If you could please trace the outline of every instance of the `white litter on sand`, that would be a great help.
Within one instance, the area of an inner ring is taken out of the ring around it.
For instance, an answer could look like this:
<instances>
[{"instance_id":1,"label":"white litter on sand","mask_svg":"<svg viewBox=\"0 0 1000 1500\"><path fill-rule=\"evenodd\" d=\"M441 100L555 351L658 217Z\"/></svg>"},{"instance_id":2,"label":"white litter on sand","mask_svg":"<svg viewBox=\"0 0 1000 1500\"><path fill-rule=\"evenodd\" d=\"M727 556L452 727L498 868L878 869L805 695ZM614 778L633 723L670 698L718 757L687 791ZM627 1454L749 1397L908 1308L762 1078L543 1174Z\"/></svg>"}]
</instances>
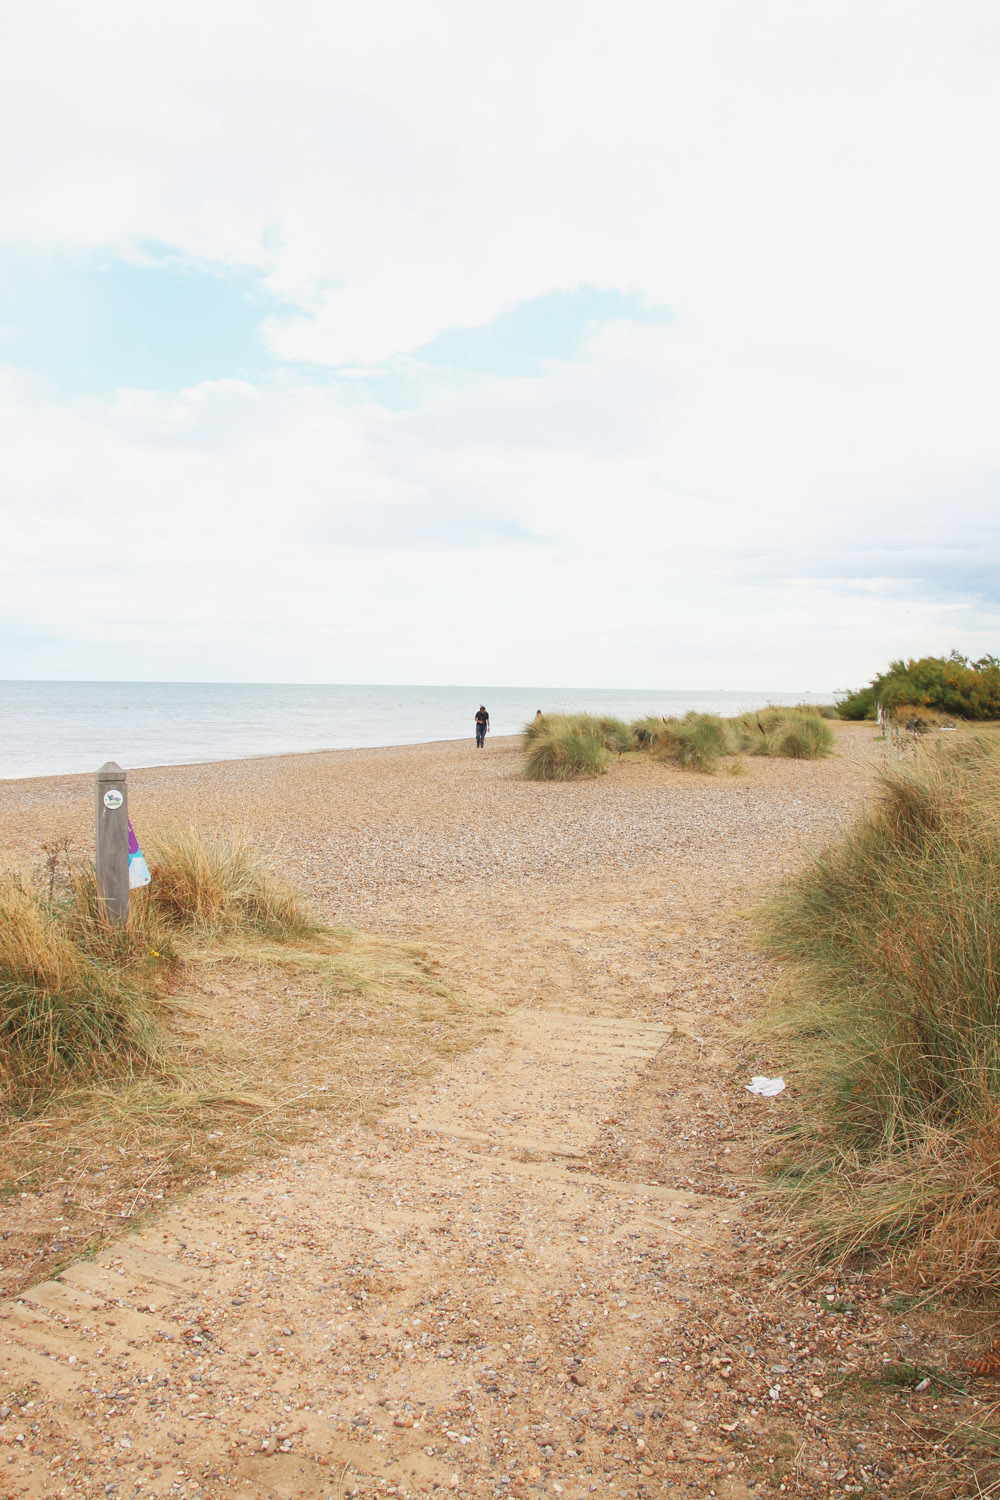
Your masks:
<instances>
[{"instance_id":1,"label":"white litter on sand","mask_svg":"<svg viewBox=\"0 0 1000 1500\"><path fill-rule=\"evenodd\" d=\"M766 1097L772 1097L781 1093L787 1087L782 1077L772 1078L759 1075L753 1077L749 1084L745 1086L749 1092Z\"/></svg>"}]
</instances>

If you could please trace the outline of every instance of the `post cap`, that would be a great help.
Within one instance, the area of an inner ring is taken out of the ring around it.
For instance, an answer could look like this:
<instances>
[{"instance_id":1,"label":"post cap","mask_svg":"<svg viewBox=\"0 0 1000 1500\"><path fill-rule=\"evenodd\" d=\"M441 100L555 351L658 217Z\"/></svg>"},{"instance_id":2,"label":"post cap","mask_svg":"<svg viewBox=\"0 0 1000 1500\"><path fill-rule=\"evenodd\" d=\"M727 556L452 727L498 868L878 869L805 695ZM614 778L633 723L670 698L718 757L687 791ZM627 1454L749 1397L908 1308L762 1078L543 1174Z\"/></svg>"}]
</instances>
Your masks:
<instances>
[{"instance_id":1,"label":"post cap","mask_svg":"<svg viewBox=\"0 0 1000 1500\"><path fill-rule=\"evenodd\" d=\"M96 773L98 780L113 780L122 779L125 774L122 768L116 762L110 761L103 764Z\"/></svg>"}]
</instances>

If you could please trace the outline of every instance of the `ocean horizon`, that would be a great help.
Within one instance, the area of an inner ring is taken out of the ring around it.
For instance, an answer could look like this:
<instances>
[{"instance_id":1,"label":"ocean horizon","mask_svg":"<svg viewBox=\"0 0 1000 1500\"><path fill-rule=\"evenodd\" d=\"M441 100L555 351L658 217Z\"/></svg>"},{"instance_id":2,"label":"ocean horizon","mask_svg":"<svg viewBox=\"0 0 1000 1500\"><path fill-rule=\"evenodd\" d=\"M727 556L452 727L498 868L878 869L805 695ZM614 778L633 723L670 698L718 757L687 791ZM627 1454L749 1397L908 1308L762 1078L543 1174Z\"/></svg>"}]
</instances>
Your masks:
<instances>
[{"instance_id":1,"label":"ocean horizon","mask_svg":"<svg viewBox=\"0 0 1000 1500\"><path fill-rule=\"evenodd\" d=\"M473 715L482 701L490 712L492 733L516 734L539 707L548 712L589 712L631 719L653 714L670 716L691 711L735 714L774 704L831 702L833 691L615 689L501 686L442 686L47 681L0 680L0 779L82 773L112 759L127 769L228 760L333 749L377 747L473 737Z\"/></svg>"}]
</instances>

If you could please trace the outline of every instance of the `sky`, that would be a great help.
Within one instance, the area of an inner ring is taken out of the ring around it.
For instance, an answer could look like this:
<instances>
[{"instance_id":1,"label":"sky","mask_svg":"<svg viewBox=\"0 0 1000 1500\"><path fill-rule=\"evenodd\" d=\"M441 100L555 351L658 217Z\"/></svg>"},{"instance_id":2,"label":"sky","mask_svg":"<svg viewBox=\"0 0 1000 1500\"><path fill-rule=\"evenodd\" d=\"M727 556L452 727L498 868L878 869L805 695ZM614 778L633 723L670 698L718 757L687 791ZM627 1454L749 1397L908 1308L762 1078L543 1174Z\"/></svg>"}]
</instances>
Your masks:
<instances>
[{"instance_id":1,"label":"sky","mask_svg":"<svg viewBox=\"0 0 1000 1500\"><path fill-rule=\"evenodd\" d=\"M860 685L898 655L1000 652L1000 209L998 199L1000 12L992 0L582 0L275 3L35 0L8 18L0 80L0 678L427 683L818 690Z\"/></svg>"}]
</instances>

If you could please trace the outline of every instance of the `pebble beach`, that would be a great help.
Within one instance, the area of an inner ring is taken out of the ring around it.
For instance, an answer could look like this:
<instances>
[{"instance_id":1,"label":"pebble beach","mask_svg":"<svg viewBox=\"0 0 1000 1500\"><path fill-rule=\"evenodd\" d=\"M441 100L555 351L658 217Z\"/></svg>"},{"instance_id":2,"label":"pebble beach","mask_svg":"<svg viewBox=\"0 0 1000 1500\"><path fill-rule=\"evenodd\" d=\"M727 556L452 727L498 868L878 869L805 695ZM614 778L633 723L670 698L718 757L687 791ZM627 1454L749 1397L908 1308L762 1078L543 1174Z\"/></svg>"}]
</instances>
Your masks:
<instances>
[{"instance_id":1,"label":"pebble beach","mask_svg":"<svg viewBox=\"0 0 1000 1500\"><path fill-rule=\"evenodd\" d=\"M450 988L489 1001L499 1018L492 1032L359 1122L326 1116L294 1147L164 1205L0 1309L0 1368L20 1393L0 1427L10 1497L164 1495L292 1500L445 1494L461 1497L713 1497L748 1500L765 1472L777 1492L789 1432L796 1434L796 1492L807 1497L847 1496L871 1481L870 1441L849 1443L825 1407L832 1372L878 1337L882 1312L855 1286L856 1320L828 1356L810 1292L781 1279L782 1231L760 1230L749 1199L788 1098L754 1099L745 1080L784 1064L745 1037L776 976L751 941L746 912L814 847L850 819L869 791L878 749L867 727L836 724L837 754L821 762L751 760L741 775L700 776L628 756L590 783L538 784L523 781L517 738L334 752L131 773L129 809L139 835L165 821L245 825L326 920L420 941ZM0 785L0 839L11 854L30 859L55 838L88 847L92 779L65 777ZM934 1331L913 1323L907 1358L931 1359Z\"/></svg>"},{"instance_id":2,"label":"pebble beach","mask_svg":"<svg viewBox=\"0 0 1000 1500\"><path fill-rule=\"evenodd\" d=\"M860 795L873 749L870 729L838 724L838 755L821 763L749 759L744 776L699 776L631 757L612 766L607 776L588 782L537 784L520 777L520 738L490 736L482 752L469 740L375 749L344 750L132 771L129 775L129 811L139 839L159 825L246 826L280 872L308 892L324 919L395 932L421 930L438 920L516 904L529 887L557 888L570 879L633 878L671 865L701 880L741 884L774 877L801 841L816 838L850 814ZM40 857L43 844L66 838L75 853L93 849L93 778L76 776L0 781L0 846L20 857Z\"/></svg>"}]
</instances>

